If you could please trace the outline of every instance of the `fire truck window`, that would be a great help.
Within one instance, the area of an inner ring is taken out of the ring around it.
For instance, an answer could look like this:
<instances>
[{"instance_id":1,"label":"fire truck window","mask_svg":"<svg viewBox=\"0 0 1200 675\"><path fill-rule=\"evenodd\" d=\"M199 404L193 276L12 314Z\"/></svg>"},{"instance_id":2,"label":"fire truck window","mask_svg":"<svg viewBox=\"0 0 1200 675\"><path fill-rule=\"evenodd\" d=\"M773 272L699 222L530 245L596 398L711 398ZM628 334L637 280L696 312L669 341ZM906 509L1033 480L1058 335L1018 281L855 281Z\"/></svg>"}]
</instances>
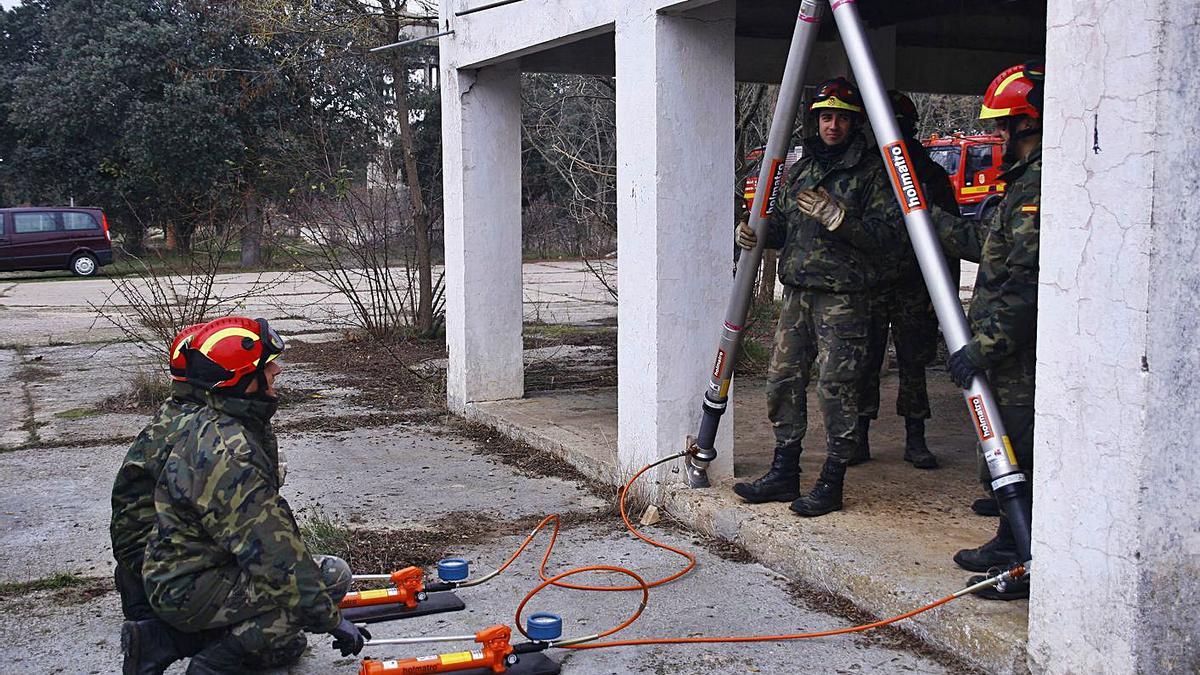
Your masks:
<instances>
[{"instance_id":1,"label":"fire truck window","mask_svg":"<svg viewBox=\"0 0 1200 675\"><path fill-rule=\"evenodd\" d=\"M947 171L948 174L953 175L957 172L959 167L960 153L959 149L954 147L930 149L930 157Z\"/></svg>"},{"instance_id":2,"label":"fire truck window","mask_svg":"<svg viewBox=\"0 0 1200 675\"><path fill-rule=\"evenodd\" d=\"M993 149L991 145L981 145L968 148L968 152L965 170L964 181L964 185L970 186L975 184L975 180L978 174L988 169L992 168L992 157Z\"/></svg>"}]
</instances>

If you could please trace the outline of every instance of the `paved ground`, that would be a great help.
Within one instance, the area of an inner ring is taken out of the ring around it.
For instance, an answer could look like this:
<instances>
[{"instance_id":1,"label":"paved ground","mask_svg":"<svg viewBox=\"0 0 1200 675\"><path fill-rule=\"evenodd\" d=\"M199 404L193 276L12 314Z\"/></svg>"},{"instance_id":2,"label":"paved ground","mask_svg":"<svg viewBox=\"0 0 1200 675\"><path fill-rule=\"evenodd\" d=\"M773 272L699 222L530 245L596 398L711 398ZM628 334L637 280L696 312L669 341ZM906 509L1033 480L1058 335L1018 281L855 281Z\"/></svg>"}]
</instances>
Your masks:
<instances>
[{"instance_id":1,"label":"paved ground","mask_svg":"<svg viewBox=\"0 0 1200 675\"><path fill-rule=\"evenodd\" d=\"M86 413L120 387L120 378L146 357L126 345L92 346L0 348L0 379L7 399L28 402L29 410L4 406L4 449L0 449L0 550L6 552L0 582L27 581L65 572L97 579L86 592L43 591L19 597L0 597L0 670L6 673L112 673L118 669L119 604L105 582L111 566L107 540L108 490L126 441L143 423L143 415ZM320 515L407 540L422 532L445 551L469 558L477 571L496 565L510 552L533 517L550 512L573 514L550 569L599 562L629 566L651 578L676 570L677 560L633 540L607 512L608 506L587 484L556 472L526 473L506 464L490 445L468 440L436 421L341 430L336 422L365 410L350 400L351 390L332 386L318 389L280 411L281 441L291 467L284 491L304 520ZM628 637L797 631L848 625L848 620L831 614L819 595L795 592L787 580L732 549L718 547L666 522L648 530L657 537L699 551L700 569L675 585L655 591L645 616L624 634ZM789 645L669 647L558 654L565 673L795 673L804 670L845 673L906 672L929 673L958 672L960 666L930 659L902 640L874 637L829 639ZM380 625L374 632L381 637L470 633L490 624L510 622L516 603L536 581L533 556L518 562L512 572L483 587L462 592L468 611ZM531 607L562 613L568 633L591 632L620 620L632 607L628 595L554 591ZM336 657L323 637L313 636L310 653L290 673L356 672L357 661ZM319 382L305 365L290 365L283 385ZM380 649L377 656L415 656L438 649ZM461 522L454 531L429 532L434 523ZM330 421L332 431L301 431Z\"/></svg>"},{"instance_id":2,"label":"paved ground","mask_svg":"<svg viewBox=\"0 0 1200 675\"><path fill-rule=\"evenodd\" d=\"M0 274L0 346L101 343L122 339L121 333L109 322L99 319L93 307L109 306L117 312L124 311L122 296L114 294L114 281L105 278L79 279L66 274L62 276L10 273ZM224 274L216 276L215 296L227 299L239 298L255 288L262 290L254 296L234 303L241 313L271 317L278 329L292 333L331 328L350 312L348 302L307 273ZM594 321L616 317L616 304L582 262L533 262L524 265L525 320L552 323Z\"/></svg>"}]
</instances>

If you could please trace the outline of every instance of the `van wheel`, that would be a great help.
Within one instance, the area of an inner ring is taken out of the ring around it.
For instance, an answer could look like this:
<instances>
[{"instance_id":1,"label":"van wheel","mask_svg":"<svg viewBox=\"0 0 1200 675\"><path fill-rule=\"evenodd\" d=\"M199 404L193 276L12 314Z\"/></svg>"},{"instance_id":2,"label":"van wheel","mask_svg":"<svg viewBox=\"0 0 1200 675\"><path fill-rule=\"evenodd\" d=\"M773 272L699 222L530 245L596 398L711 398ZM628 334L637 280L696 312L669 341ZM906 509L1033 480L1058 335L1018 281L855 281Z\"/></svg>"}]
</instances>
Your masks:
<instances>
[{"instance_id":1,"label":"van wheel","mask_svg":"<svg viewBox=\"0 0 1200 675\"><path fill-rule=\"evenodd\" d=\"M83 253L76 256L72 259L70 269L77 276L86 277L96 275L98 268L97 259L92 255L87 253Z\"/></svg>"}]
</instances>

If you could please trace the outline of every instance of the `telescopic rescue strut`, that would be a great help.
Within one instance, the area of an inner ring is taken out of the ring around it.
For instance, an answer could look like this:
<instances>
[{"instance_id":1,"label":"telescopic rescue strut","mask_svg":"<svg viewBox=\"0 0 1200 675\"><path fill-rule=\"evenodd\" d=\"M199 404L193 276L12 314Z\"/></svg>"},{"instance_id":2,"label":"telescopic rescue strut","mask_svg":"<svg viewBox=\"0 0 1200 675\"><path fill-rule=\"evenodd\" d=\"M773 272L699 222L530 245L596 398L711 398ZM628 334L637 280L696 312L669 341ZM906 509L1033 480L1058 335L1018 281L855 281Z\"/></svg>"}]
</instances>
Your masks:
<instances>
[{"instance_id":1,"label":"telescopic rescue strut","mask_svg":"<svg viewBox=\"0 0 1200 675\"><path fill-rule=\"evenodd\" d=\"M705 395L699 435L689 443L688 480L691 487L708 487L707 466L716 456L714 445L717 426L727 404L727 395L739 344L767 233L766 224L783 184L782 168L792 133L806 65L818 29L819 0L804 0L801 7L757 184L768 187L756 191L750 222L758 237L758 245L743 257L727 313L716 360ZM886 166L888 176L902 210L908 233L950 354L968 344L971 334L936 234L922 187L912 168L909 150L899 131L889 99L873 59L855 0L832 0L832 11ZM1030 561L1031 506L1026 478L1019 466L1003 424L997 403L984 375L977 375L963 394L991 475L991 486L1013 530L1021 561Z\"/></svg>"}]
</instances>

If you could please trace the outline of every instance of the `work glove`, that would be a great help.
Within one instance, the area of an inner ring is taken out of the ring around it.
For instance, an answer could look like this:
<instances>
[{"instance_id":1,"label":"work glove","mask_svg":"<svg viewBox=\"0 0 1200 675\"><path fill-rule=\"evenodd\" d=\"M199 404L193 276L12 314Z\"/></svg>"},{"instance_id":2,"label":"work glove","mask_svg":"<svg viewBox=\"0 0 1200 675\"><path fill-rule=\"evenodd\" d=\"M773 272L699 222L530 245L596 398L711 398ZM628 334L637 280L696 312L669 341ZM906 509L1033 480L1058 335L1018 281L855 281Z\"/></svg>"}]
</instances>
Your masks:
<instances>
[{"instance_id":1,"label":"work glove","mask_svg":"<svg viewBox=\"0 0 1200 675\"><path fill-rule=\"evenodd\" d=\"M816 220L829 231L835 231L842 223L845 216L845 209L837 199L832 196L822 187L815 190L804 190L797 194L796 198L798 210L802 213Z\"/></svg>"},{"instance_id":2,"label":"work glove","mask_svg":"<svg viewBox=\"0 0 1200 675\"><path fill-rule=\"evenodd\" d=\"M746 221L741 221L736 229L735 236L735 241L738 247L747 250L753 249L757 244L757 236L753 229L748 224Z\"/></svg>"},{"instance_id":3,"label":"work glove","mask_svg":"<svg viewBox=\"0 0 1200 675\"><path fill-rule=\"evenodd\" d=\"M342 657L359 654L363 648L365 641L372 639L370 633L363 627L358 626L346 618L342 618L339 624L329 634L334 637L333 648L340 650Z\"/></svg>"},{"instance_id":4,"label":"work glove","mask_svg":"<svg viewBox=\"0 0 1200 675\"><path fill-rule=\"evenodd\" d=\"M965 389L969 387L972 379L975 375L983 372L984 368L975 362L967 351L969 347L963 346L948 358L947 369L953 382L960 388Z\"/></svg>"}]
</instances>

